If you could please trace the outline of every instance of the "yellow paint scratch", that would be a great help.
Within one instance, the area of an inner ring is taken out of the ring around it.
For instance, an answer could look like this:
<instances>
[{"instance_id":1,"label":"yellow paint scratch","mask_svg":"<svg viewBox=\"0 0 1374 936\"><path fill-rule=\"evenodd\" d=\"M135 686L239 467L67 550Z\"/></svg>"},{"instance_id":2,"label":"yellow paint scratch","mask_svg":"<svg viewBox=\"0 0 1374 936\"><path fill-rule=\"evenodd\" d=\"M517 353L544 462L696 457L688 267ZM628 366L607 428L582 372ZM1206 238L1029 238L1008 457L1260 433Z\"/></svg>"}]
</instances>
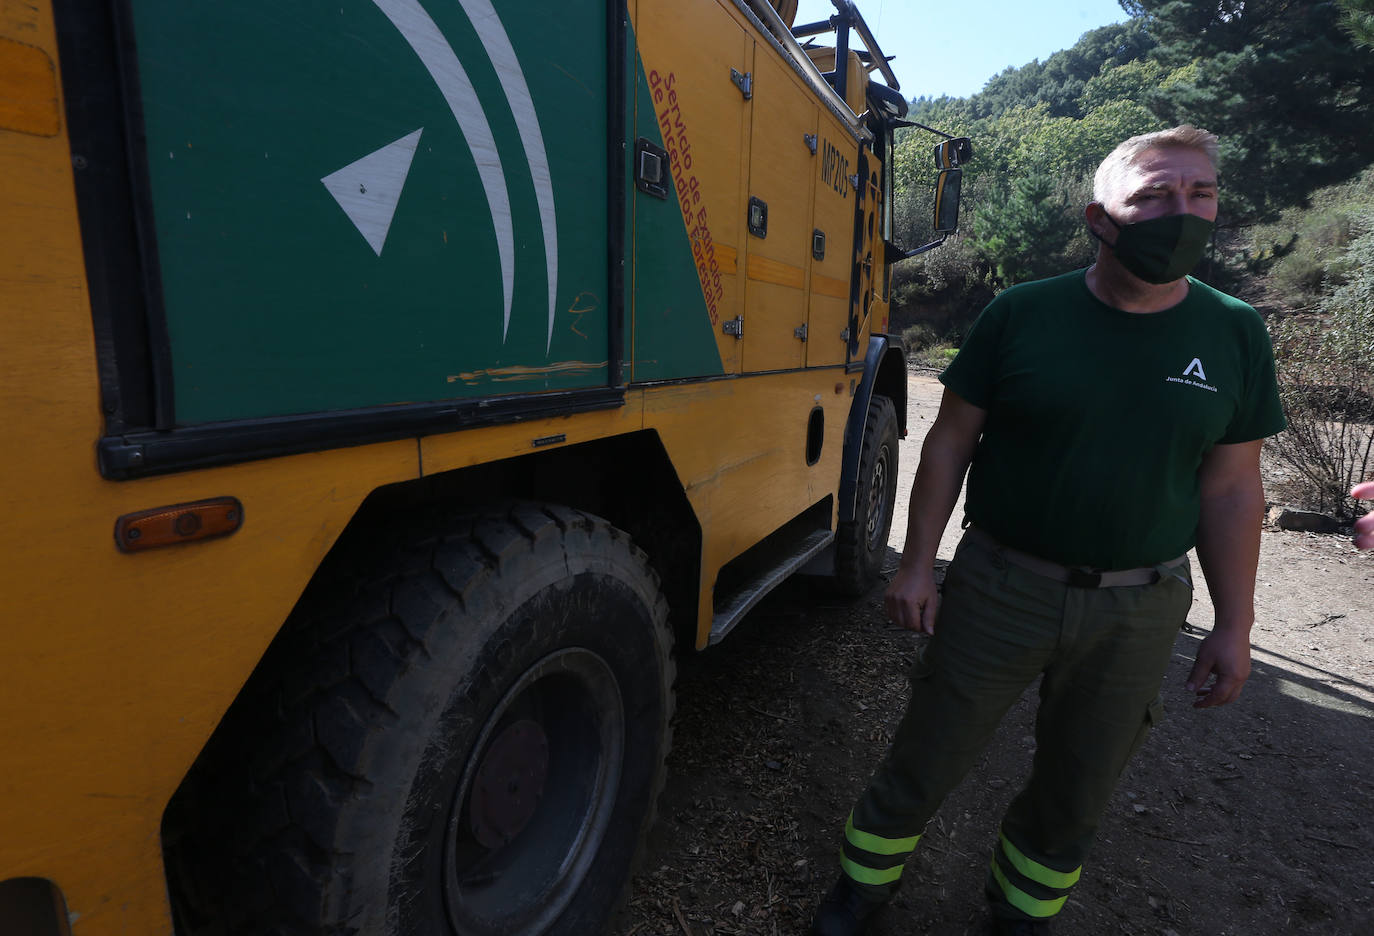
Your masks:
<instances>
[{"instance_id":1,"label":"yellow paint scratch","mask_svg":"<svg viewBox=\"0 0 1374 936\"><path fill-rule=\"evenodd\" d=\"M595 311L599 308L599 298L592 293L584 291L578 294L569 310L569 314L575 317L570 327L571 331L585 339L589 337L577 327L587 313Z\"/></svg>"},{"instance_id":2,"label":"yellow paint scratch","mask_svg":"<svg viewBox=\"0 0 1374 936\"><path fill-rule=\"evenodd\" d=\"M576 375L593 373L608 367L608 361L595 362L567 361L537 367L519 366L485 369L472 372L463 372L456 375L450 375L445 379L449 383L462 382L473 387L484 382L504 382L538 380L556 374Z\"/></svg>"}]
</instances>

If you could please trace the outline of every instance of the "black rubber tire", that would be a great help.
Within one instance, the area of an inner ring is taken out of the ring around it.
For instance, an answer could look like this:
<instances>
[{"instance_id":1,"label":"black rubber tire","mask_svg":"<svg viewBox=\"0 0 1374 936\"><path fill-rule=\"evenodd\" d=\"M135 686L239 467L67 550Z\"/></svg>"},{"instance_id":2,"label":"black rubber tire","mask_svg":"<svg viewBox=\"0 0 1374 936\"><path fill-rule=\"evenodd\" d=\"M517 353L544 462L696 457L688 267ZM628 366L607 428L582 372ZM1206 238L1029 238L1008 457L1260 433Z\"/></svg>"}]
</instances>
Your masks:
<instances>
[{"instance_id":1,"label":"black rubber tire","mask_svg":"<svg viewBox=\"0 0 1374 936\"><path fill-rule=\"evenodd\" d=\"M895 406L890 398L876 394L870 399L860 453L854 519L840 523L836 532L835 586L843 594L856 597L865 593L878 582L887 548L895 503L898 467L898 424Z\"/></svg>"},{"instance_id":2,"label":"black rubber tire","mask_svg":"<svg viewBox=\"0 0 1374 936\"><path fill-rule=\"evenodd\" d=\"M516 505L501 513L467 520L464 530L416 544L348 599L298 631L313 636L264 663L283 672L254 674L252 698L231 712L237 723L216 734L217 762L197 766L207 777L181 797L180 818L191 830L174 838L174 894L180 933L478 936L509 934L579 936L602 931L621 901L664 783L675 675L665 601L644 555L623 532L590 515L552 506ZM502 804L535 803L524 820L480 821L476 788L504 787L516 773L500 763L497 744L526 771ZM235 746L248 776L235 767Z\"/></svg>"}]
</instances>

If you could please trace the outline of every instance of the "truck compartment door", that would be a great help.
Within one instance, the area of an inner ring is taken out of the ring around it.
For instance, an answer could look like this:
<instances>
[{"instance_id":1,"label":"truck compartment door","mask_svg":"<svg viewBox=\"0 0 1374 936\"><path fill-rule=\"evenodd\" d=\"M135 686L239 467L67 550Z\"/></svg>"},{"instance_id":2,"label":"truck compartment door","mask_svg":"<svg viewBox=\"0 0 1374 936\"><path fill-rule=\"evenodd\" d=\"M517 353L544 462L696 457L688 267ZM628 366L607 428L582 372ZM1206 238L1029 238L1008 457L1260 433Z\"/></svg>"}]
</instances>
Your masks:
<instances>
[{"instance_id":1,"label":"truck compartment door","mask_svg":"<svg viewBox=\"0 0 1374 936\"><path fill-rule=\"evenodd\" d=\"M144 0L132 5L133 55L142 99L130 109L143 115L150 223L145 248L161 270L155 285L166 327L177 425L607 385L612 297L608 296L608 53L605 9L599 4L570 6L550 0L497 5L496 16L467 15L471 4L425 4L412 0L356 0L298 5L252 0L228 5Z\"/></svg>"},{"instance_id":2,"label":"truck compartment door","mask_svg":"<svg viewBox=\"0 0 1374 936\"><path fill-rule=\"evenodd\" d=\"M818 151L812 165L815 194L812 237L825 239L821 259L814 259L811 266L806 361L808 366L843 364L847 361L844 333L848 327L852 284L855 267L855 217L857 196L851 178L857 171L857 147L852 138L826 113L822 113L817 142Z\"/></svg>"},{"instance_id":3,"label":"truck compartment door","mask_svg":"<svg viewBox=\"0 0 1374 936\"><path fill-rule=\"evenodd\" d=\"M742 310L741 270L745 221L742 159L750 102L732 76L743 78L752 70L753 42L716 0L638 0L635 21L641 83L635 110L637 138L659 143L667 154L666 199L638 190L634 195L633 379L638 381L739 372L742 356L736 325Z\"/></svg>"},{"instance_id":4,"label":"truck compartment door","mask_svg":"<svg viewBox=\"0 0 1374 936\"><path fill-rule=\"evenodd\" d=\"M744 370L757 371L799 368L805 364L809 332L807 325L807 282L812 262L813 156L807 139L816 133L818 108L812 95L770 49L761 47L755 49L754 90L749 157L749 233L746 239Z\"/></svg>"}]
</instances>

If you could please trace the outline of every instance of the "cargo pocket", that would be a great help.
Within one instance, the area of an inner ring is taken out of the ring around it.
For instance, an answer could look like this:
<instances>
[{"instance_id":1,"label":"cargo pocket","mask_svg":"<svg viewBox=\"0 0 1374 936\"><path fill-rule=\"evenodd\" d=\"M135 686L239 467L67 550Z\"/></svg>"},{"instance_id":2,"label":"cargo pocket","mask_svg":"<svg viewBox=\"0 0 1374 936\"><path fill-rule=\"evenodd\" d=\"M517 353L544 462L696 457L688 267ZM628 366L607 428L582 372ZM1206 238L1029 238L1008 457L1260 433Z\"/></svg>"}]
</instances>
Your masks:
<instances>
[{"instance_id":1,"label":"cargo pocket","mask_svg":"<svg viewBox=\"0 0 1374 936\"><path fill-rule=\"evenodd\" d=\"M913 684L927 680L935 670L932 649L932 642L930 638L924 638L920 642L915 652L913 661L908 670L907 678Z\"/></svg>"},{"instance_id":2,"label":"cargo pocket","mask_svg":"<svg viewBox=\"0 0 1374 936\"><path fill-rule=\"evenodd\" d=\"M1127 759L1129 761L1138 751L1143 744L1151 729L1162 722L1164 714L1164 707L1161 697L1157 695L1147 705L1143 720L1132 743Z\"/></svg>"}]
</instances>

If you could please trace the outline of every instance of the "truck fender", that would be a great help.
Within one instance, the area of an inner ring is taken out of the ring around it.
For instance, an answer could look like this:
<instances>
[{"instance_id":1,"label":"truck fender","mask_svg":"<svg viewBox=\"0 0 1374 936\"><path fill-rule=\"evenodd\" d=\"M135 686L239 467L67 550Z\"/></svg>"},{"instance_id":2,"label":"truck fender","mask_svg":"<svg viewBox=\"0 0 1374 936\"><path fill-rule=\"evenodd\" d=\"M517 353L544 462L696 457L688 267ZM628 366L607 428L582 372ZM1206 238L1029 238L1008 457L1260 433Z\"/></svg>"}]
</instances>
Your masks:
<instances>
[{"instance_id":1,"label":"truck fender","mask_svg":"<svg viewBox=\"0 0 1374 936\"><path fill-rule=\"evenodd\" d=\"M857 481L864 429L871 400L875 392L891 398L898 415L901 438L907 435L907 388L905 350L899 336L876 334L870 336L862 377L853 397L844 433L841 476L838 494L838 523L853 520L855 514Z\"/></svg>"}]
</instances>

